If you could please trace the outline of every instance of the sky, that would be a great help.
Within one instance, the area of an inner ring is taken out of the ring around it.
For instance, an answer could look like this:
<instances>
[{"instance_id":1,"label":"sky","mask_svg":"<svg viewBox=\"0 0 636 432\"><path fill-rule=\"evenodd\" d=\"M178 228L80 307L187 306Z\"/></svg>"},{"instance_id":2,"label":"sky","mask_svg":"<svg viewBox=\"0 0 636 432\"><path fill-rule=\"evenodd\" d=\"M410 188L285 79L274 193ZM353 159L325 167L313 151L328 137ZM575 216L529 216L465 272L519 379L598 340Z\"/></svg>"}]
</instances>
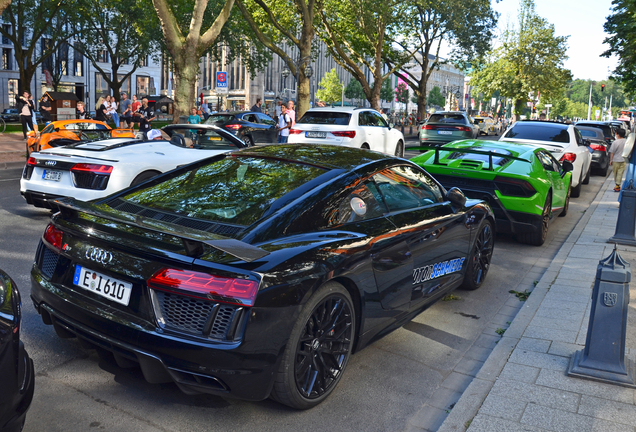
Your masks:
<instances>
[{"instance_id":1,"label":"sky","mask_svg":"<svg viewBox=\"0 0 636 432\"><path fill-rule=\"evenodd\" d=\"M607 36L603 29L606 19L611 13L611 0L535 0L535 7L536 13L554 25L556 36L569 36L567 53L569 57L564 63L565 67L571 70L574 78L601 80L606 79L617 63L616 58L604 58L599 55L609 48L603 41ZM516 23L520 0L501 0L497 2L492 0L492 7L500 13L499 22L500 31L506 28L507 22Z\"/></svg>"}]
</instances>

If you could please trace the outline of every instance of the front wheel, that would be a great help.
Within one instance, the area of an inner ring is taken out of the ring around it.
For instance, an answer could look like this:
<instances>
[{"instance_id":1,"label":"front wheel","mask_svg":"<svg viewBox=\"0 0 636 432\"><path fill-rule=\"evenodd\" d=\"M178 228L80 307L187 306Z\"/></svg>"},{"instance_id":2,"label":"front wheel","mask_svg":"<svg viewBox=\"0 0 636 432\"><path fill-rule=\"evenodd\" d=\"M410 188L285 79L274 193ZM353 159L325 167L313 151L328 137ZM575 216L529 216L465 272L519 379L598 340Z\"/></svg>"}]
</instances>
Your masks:
<instances>
[{"instance_id":1,"label":"front wheel","mask_svg":"<svg viewBox=\"0 0 636 432\"><path fill-rule=\"evenodd\" d=\"M481 286L488 272L492 256L494 245L494 236L492 224L489 220L485 220L475 241L472 252L470 256L464 280L461 287L468 290L476 290Z\"/></svg>"},{"instance_id":2,"label":"front wheel","mask_svg":"<svg viewBox=\"0 0 636 432\"><path fill-rule=\"evenodd\" d=\"M317 405L329 396L341 378L352 350L355 331L355 310L350 295L340 283L328 282L317 291L307 302L293 328L277 374L271 396L275 400L296 409L308 409Z\"/></svg>"}]
</instances>

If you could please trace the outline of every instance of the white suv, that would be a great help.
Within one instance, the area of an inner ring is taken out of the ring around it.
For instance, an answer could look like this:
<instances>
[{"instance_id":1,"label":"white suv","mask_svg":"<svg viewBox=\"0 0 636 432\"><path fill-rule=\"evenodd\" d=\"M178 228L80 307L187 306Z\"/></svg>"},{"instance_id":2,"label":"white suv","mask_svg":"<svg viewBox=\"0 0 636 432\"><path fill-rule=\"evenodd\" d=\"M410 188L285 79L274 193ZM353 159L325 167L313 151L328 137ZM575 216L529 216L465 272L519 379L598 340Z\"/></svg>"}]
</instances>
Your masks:
<instances>
[{"instance_id":1,"label":"white suv","mask_svg":"<svg viewBox=\"0 0 636 432\"><path fill-rule=\"evenodd\" d=\"M551 152L555 158L561 162L568 160L573 164L571 197L576 197L580 196L581 185L589 183L592 156L589 147L589 140L584 140L579 130L572 125L546 121L518 121L511 125L507 131L500 137L500 141L528 144L543 148Z\"/></svg>"},{"instance_id":2,"label":"white suv","mask_svg":"<svg viewBox=\"0 0 636 432\"><path fill-rule=\"evenodd\" d=\"M351 147L364 148L401 157L404 157L404 138L401 132L394 128L375 110L366 108L344 107L337 108L316 108L308 110L297 122L291 130L288 140L289 143L341 145Z\"/></svg>"}]
</instances>

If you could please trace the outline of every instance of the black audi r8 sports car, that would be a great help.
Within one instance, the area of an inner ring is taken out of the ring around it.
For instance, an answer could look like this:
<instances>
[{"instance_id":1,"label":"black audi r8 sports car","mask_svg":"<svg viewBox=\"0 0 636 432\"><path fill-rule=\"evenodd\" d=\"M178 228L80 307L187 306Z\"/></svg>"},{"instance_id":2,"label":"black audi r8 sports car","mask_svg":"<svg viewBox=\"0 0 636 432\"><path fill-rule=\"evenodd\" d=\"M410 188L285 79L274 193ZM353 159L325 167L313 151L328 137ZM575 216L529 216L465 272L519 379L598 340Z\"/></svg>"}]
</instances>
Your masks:
<instances>
[{"instance_id":1,"label":"black audi r8 sports car","mask_svg":"<svg viewBox=\"0 0 636 432\"><path fill-rule=\"evenodd\" d=\"M455 288L478 289L488 272L494 244L494 215L483 201L467 200L458 188L447 191L423 169L406 160L364 150L331 146L276 145L244 149L187 165L90 204L68 198L57 201L59 209L44 232L32 271L32 299L45 324L52 324L60 337L77 337L123 367L138 365L149 382L174 382L184 393L207 393L253 400L271 398L297 409L311 408L326 398L339 382L351 353L404 324Z\"/></svg>"},{"instance_id":2,"label":"black audi r8 sports car","mask_svg":"<svg viewBox=\"0 0 636 432\"><path fill-rule=\"evenodd\" d=\"M22 307L20 294L15 283L4 271L0 270L0 432L17 432L21 431L34 394L34 371L33 362L29 357L20 338L21 322L21 313Z\"/></svg>"}]
</instances>

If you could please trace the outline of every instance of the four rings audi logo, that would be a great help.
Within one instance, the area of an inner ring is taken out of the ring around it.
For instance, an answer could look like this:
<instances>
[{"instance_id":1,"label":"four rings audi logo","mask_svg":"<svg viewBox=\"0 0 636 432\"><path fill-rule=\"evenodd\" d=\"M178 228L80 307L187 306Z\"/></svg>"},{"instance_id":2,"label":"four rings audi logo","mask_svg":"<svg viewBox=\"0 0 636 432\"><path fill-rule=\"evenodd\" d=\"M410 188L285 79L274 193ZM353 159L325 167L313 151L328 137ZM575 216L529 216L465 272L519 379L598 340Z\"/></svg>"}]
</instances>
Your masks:
<instances>
[{"instance_id":1,"label":"four rings audi logo","mask_svg":"<svg viewBox=\"0 0 636 432\"><path fill-rule=\"evenodd\" d=\"M104 265L108 264L112 261L113 257L112 253L95 247L91 247L85 252L85 257L90 260Z\"/></svg>"},{"instance_id":2,"label":"four rings audi logo","mask_svg":"<svg viewBox=\"0 0 636 432\"><path fill-rule=\"evenodd\" d=\"M53 160L49 160L45 162L45 165L49 166L53 166L57 164L55 163L58 162Z\"/></svg>"}]
</instances>

